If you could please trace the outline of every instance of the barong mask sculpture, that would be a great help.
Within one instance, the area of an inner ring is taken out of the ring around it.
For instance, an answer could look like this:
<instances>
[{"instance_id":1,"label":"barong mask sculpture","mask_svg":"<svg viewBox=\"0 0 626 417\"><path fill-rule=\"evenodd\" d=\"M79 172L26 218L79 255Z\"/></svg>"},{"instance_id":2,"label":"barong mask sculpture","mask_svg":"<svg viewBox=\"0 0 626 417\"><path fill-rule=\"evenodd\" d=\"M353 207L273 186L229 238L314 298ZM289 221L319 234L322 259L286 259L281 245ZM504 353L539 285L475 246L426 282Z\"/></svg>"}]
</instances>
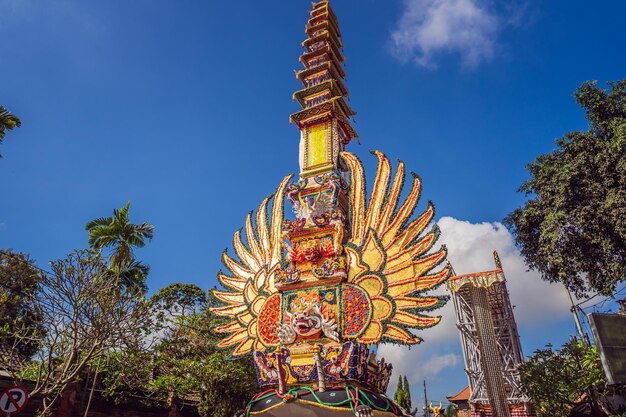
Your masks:
<instances>
[{"instance_id":1,"label":"barong mask sculpture","mask_svg":"<svg viewBox=\"0 0 626 417\"><path fill-rule=\"evenodd\" d=\"M428 295L427 291L443 283L449 277L449 270L442 266L446 256L445 248L433 249L439 233L436 227L429 228L435 212L431 202L419 215L414 215L421 191L421 180L411 173L408 193L403 193L406 175L404 162L399 161L394 175L388 157L375 150L378 166L368 198L363 165L355 155L343 149L357 135L350 122L354 113L346 101L341 40L335 15L326 0L314 4L306 31L309 38L302 43L306 50L300 59L305 67L295 75L305 86L293 96L304 108L290 117L300 130L300 178L292 183L292 176L285 177L273 195L264 199L254 214L248 214L243 230L236 231L233 241L234 256L225 251L222 258L226 270L218 272L218 279L225 289L213 293L224 304L211 310L228 320L215 330L225 335L218 347L231 350L233 358L253 354L260 385L284 392L290 387L317 384L321 391L326 382L342 385L355 384L383 396L391 375L391 365L376 359L368 347L381 343L412 345L422 341L411 329L424 329L439 323L440 317L425 314L446 302L445 297ZM285 219L285 200L292 206L295 218Z\"/></svg>"},{"instance_id":2,"label":"barong mask sculpture","mask_svg":"<svg viewBox=\"0 0 626 417\"><path fill-rule=\"evenodd\" d=\"M277 337L283 345L288 345L294 343L297 339L304 340L319 339L324 336L338 342L338 338L336 318L331 317L325 304L318 291L314 291L309 293L304 292L295 294L295 298L290 304L289 309L285 311L284 323L277 325ZM321 313L323 308L326 313Z\"/></svg>"}]
</instances>

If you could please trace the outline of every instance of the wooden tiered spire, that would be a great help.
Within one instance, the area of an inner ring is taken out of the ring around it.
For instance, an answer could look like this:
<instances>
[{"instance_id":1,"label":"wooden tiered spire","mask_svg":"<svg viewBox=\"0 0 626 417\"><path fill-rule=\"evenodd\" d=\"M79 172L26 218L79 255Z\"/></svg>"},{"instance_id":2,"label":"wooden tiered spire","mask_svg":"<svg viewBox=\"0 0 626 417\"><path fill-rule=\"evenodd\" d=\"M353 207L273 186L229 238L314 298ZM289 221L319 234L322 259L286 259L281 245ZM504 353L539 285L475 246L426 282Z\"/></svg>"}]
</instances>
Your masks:
<instances>
[{"instance_id":1,"label":"wooden tiered spire","mask_svg":"<svg viewBox=\"0 0 626 417\"><path fill-rule=\"evenodd\" d=\"M349 120L356 114L346 102L348 92L344 84L345 73L341 65L345 59L341 52L342 48L341 37L336 16L327 0L323 0L313 4L305 31L308 37L302 44L305 51L299 58L305 69L296 72L297 79L303 84L304 88L294 93L293 98L299 102L303 109L291 115L291 121L297 125L301 132L301 152L300 156L301 176L306 177L338 169L338 155L350 141L358 137Z\"/></svg>"}]
</instances>

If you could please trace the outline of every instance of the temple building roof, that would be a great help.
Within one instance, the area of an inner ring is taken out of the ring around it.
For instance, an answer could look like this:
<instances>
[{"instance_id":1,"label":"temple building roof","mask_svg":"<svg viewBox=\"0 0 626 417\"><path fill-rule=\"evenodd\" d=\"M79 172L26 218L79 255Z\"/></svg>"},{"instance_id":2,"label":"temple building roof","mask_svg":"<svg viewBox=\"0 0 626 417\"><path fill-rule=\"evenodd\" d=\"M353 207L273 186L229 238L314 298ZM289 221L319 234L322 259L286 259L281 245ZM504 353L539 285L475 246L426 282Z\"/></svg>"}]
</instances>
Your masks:
<instances>
[{"instance_id":1,"label":"temple building roof","mask_svg":"<svg viewBox=\"0 0 626 417\"><path fill-rule=\"evenodd\" d=\"M457 403L464 402L468 402L471 394L469 385L456 394L452 396L448 396L447 399L451 402Z\"/></svg>"}]
</instances>

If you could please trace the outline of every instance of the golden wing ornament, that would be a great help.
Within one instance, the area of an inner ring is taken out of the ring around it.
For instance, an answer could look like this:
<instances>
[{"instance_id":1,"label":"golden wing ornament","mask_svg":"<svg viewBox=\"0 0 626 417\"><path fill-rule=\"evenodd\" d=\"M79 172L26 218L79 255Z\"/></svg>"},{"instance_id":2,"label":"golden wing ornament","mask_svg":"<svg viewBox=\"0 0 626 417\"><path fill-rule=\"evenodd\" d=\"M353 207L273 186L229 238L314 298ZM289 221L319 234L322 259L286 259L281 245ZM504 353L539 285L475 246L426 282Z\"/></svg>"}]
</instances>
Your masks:
<instances>
[{"instance_id":1,"label":"golden wing ornament","mask_svg":"<svg viewBox=\"0 0 626 417\"><path fill-rule=\"evenodd\" d=\"M348 242L344 245L348 264L348 277L344 292L345 306L352 302L351 298L368 300L367 318L357 318L344 314L343 337L367 344L386 342L405 344L417 344L422 340L410 333L409 329L430 327L440 322L440 317L427 317L423 312L438 308L446 301L447 297L423 296L424 291L435 288L448 278L450 272L447 267L434 272L432 271L446 259L446 248L431 252L439 233L436 227L424 232L434 217L434 207L430 202L424 212L414 218L413 213L419 200L421 189L421 180L414 173L410 191L402 202L401 196L405 175L404 163L399 161L395 176L391 182L391 168L388 158L380 152L373 151L378 160L378 168L369 200L366 202L366 190L363 166L356 156L345 151L341 155L351 171L350 186L350 236ZM345 325L356 321L361 325L355 326Z\"/></svg>"},{"instance_id":2,"label":"golden wing ornament","mask_svg":"<svg viewBox=\"0 0 626 417\"><path fill-rule=\"evenodd\" d=\"M367 345L388 342L413 345L422 341L409 330L429 327L439 323L440 317L426 316L424 312L439 308L447 298L423 294L445 281L449 275L448 268L436 269L446 258L446 249L432 250L438 236L437 226L428 230L434 215L434 208L430 202L423 213L413 216L422 189L420 179L413 174L411 188L403 199L402 190L405 178L405 165L400 161L393 179L389 160L377 150L378 167L371 193L367 199L363 166L355 155L343 151L342 157L349 169L349 183L344 182L344 175L338 171L303 179L289 186L291 175L282 181L273 198L268 197L260 205L253 220L252 212L248 215L243 232L235 233L233 243L236 259L225 252L222 259L228 273L220 272L217 277L227 291L214 290L214 295L225 304L211 311L230 320L215 330L226 335L217 347L233 349L232 355L236 357L255 351L262 353L280 346L312 343L313 339L328 342L353 341ZM307 217L288 221L284 219L284 197L308 210L296 210L296 215L302 211ZM328 274L323 273L328 265L334 266ZM347 221L343 210L349 205ZM283 248L288 248L289 256L285 258ZM348 201L348 205L343 205L342 198Z\"/></svg>"},{"instance_id":3,"label":"golden wing ornament","mask_svg":"<svg viewBox=\"0 0 626 417\"><path fill-rule=\"evenodd\" d=\"M254 350L265 352L267 348L280 345L275 333L276 323L281 321L281 298L274 285L274 274L283 258L282 239L282 227L284 212L284 192L292 176L284 177L273 197L267 197L259 206L253 223L253 213L248 214L245 224L245 243L242 239L241 230L234 234L233 247L238 260L234 259L225 251L222 257L223 263L228 272L218 272L218 280L228 291L213 290L214 295L225 305L211 309L213 313L231 319L227 323L216 328L216 332L228 335L217 346L221 348L234 348L232 355L236 357L248 354ZM271 210L268 216L268 204L273 200Z\"/></svg>"}]
</instances>

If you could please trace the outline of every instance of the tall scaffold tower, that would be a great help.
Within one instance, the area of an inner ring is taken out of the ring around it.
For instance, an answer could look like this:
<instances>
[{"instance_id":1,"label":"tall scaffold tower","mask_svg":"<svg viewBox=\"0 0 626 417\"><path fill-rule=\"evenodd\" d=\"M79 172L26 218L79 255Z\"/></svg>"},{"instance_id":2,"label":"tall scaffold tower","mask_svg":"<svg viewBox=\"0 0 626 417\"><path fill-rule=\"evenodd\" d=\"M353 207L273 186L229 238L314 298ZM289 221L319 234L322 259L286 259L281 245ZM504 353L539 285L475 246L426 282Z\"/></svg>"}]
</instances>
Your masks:
<instances>
[{"instance_id":1,"label":"tall scaffold tower","mask_svg":"<svg viewBox=\"0 0 626 417\"><path fill-rule=\"evenodd\" d=\"M469 382L471 394L469 400L472 410L472 417L523 417L535 415L529 405L529 400L522 392L520 380L519 367L524 361L516 323L506 284L506 279L498 254L494 251L496 270L452 276L446 284L451 293L456 313L457 326L460 332L466 371Z\"/></svg>"}]
</instances>

